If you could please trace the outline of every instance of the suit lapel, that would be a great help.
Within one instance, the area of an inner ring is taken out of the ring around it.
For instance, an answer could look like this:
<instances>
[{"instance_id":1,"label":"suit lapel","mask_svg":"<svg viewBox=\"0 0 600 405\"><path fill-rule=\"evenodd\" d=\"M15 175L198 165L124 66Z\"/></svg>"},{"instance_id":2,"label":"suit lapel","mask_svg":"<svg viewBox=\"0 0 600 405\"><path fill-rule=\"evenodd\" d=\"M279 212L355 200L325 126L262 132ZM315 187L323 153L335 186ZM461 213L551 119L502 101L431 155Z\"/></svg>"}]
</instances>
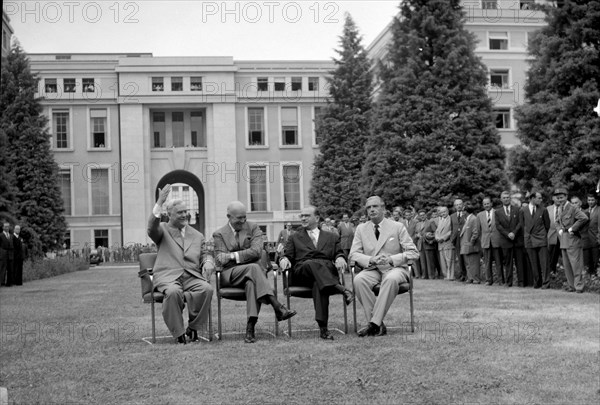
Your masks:
<instances>
[{"instance_id":1,"label":"suit lapel","mask_svg":"<svg viewBox=\"0 0 600 405\"><path fill-rule=\"evenodd\" d=\"M180 231L176 228L169 225L167 225L167 228L170 234L174 241L178 244L180 248L184 249L184 242Z\"/></svg>"},{"instance_id":2,"label":"suit lapel","mask_svg":"<svg viewBox=\"0 0 600 405\"><path fill-rule=\"evenodd\" d=\"M184 248L184 252L186 252L192 245L195 239L195 234L190 230L194 229L188 225L187 225L185 229Z\"/></svg>"},{"instance_id":3,"label":"suit lapel","mask_svg":"<svg viewBox=\"0 0 600 405\"><path fill-rule=\"evenodd\" d=\"M379 239L375 238L374 230L375 229L371 228L371 232L376 248L375 250L376 254L381 250L387 240L390 236L391 230L385 218L384 219L380 224L380 232Z\"/></svg>"}]
</instances>

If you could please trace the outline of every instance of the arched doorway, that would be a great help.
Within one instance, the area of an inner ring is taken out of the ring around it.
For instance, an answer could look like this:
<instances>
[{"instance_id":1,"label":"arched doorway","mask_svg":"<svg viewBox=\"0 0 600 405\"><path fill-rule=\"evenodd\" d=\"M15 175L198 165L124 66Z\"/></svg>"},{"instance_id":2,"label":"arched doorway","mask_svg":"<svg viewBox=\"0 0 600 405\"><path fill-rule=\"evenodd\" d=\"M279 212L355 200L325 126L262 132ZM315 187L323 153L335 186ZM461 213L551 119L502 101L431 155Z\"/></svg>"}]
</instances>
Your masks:
<instances>
[{"instance_id":1,"label":"arched doorway","mask_svg":"<svg viewBox=\"0 0 600 405\"><path fill-rule=\"evenodd\" d=\"M175 170L169 173L168 173L161 178L158 183L155 190L155 198L158 199L158 190L163 188L165 185L170 184L183 183L189 185L195 192L197 196L198 202L197 210L192 210L189 206L191 216L198 220L197 221L191 220L196 223L191 225L205 235L205 198L203 185L195 175L185 170Z\"/></svg>"}]
</instances>

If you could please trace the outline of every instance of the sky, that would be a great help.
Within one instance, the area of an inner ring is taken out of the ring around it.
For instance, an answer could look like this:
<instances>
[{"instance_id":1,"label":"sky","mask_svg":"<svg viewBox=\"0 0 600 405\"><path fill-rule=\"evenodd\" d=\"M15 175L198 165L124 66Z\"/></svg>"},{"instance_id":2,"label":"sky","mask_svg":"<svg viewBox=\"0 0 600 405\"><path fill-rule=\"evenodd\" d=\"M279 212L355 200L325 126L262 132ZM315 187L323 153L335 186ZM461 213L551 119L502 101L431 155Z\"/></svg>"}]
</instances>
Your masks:
<instances>
[{"instance_id":1,"label":"sky","mask_svg":"<svg viewBox=\"0 0 600 405\"><path fill-rule=\"evenodd\" d=\"M157 56L231 56L237 60L329 60L336 55L333 49L339 49L339 37L342 33L345 13L350 13L363 37L363 46L368 46L386 26L398 10L399 0L347 1L293 1L281 0L249 1L185 1L181 0L95 1L62 0L52 1L4 1L3 6L22 48L29 53L130 53L147 52Z\"/></svg>"}]
</instances>

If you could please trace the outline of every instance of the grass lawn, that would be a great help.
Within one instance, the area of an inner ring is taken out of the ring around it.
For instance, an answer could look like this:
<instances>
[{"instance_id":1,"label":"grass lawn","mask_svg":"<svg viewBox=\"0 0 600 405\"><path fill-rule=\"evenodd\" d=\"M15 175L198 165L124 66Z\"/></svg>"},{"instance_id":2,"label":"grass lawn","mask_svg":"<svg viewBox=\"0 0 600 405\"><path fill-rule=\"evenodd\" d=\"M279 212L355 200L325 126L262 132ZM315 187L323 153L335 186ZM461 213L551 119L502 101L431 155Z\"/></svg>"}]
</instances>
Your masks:
<instances>
[{"instance_id":1,"label":"grass lawn","mask_svg":"<svg viewBox=\"0 0 600 405\"><path fill-rule=\"evenodd\" d=\"M408 333L408 294L398 297L385 321L389 329L386 337L359 338L352 333L351 310L349 306L350 335L335 334L335 342L321 341L315 331L274 338L263 332L255 344L243 344L243 335L225 335L223 340L180 345L167 338L152 347L140 339L151 335L150 305L141 303L137 267L98 267L0 290L0 386L8 388L9 403L103 404L262 403L392 403L597 404L600 399L600 295L465 284L440 280L415 280L415 334ZM245 330L245 303L224 300L224 331ZM314 328L312 301L295 298L291 306L298 311L293 323L294 329ZM341 297L332 298L330 327L343 327ZM265 306L258 326L261 331L273 329L273 310ZM168 335L158 307L157 335ZM216 298L213 304L213 319L216 331ZM359 305L359 324L365 321ZM287 323L280 323L280 332L287 329Z\"/></svg>"}]
</instances>

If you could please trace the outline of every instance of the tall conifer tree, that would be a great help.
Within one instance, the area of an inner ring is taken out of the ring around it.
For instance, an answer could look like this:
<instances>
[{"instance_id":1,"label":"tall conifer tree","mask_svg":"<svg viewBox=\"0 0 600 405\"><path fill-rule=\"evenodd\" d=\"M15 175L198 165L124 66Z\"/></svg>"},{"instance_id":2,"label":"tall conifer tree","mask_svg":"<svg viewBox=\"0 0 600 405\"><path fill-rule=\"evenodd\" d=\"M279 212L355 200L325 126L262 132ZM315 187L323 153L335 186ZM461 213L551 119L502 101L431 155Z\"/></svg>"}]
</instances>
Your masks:
<instances>
[{"instance_id":1,"label":"tall conifer tree","mask_svg":"<svg viewBox=\"0 0 600 405\"><path fill-rule=\"evenodd\" d=\"M545 7L547 25L533 36L529 44L529 53L533 57L525 86L525 103L516 110L519 126L518 137L522 144L511 151L509 155L511 179L525 189L540 187L550 191L554 186L561 185L567 186L570 192L584 197L586 193L594 191L600 178L600 119L593 109L598 103L600 96L600 1L569 0L560 7Z\"/></svg>"},{"instance_id":2,"label":"tall conifer tree","mask_svg":"<svg viewBox=\"0 0 600 405\"><path fill-rule=\"evenodd\" d=\"M1 110L0 129L6 136L7 143L6 154L6 162L9 180L13 181L15 215L19 222L26 227L31 227L30 235L37 235L39 241L30 241L30 246L39 246L40 241L42 251L48 251L59 247L62 242L66 228L63 212L63 202L58 184L58 167L50 150L49 135L47 127L47 118L41 114L42 108L35 96L38 80L30 71L29 62L24 52L16 45L3 61L1 71L1 85L0 106Z\"/></svg>"},{"instance_id":3,"label":"tall conifer tree","mask_svg":"<svg viewBox=\"0 0 600 405\"><path fill-rule=\"evenodd\" d=\"M344 212L354 212L362 206L357 186L360 180L362 167L364 160L364 148L369 132L369 118L371 107L372 80L370 72L370 64L365 51L359 31L350 15L346 15L343 33L340 39L339 59L334 59L336 67L328 81L331 98L321 117L316 123L317 136L320 140L320 153L315 159L310 196L311 203L320 208L323 215L335 215Z\"/></svg>"},{"instance_id":4,"label":"tall conifer tree","mask_svg":"<svg viewBox=\"0 0 600 405\"><path fill-rule=\"evenodd\" d=\"M362 188L363 195L377 194L393 205L413 203L418 207L450 203L457 197L472 199L488 193L497 194L507 185L504 169L504 151L493 120L491 103L486 90L487 78L486 69L475 53L475 37L464 28L465 15L458 0L405 0L400 5L401 14L393 21L392 32L393 39L388 49L387 58L380 65L382 84L374 110L372 132L367 149Z\"/></svg>"}]
</instances>

